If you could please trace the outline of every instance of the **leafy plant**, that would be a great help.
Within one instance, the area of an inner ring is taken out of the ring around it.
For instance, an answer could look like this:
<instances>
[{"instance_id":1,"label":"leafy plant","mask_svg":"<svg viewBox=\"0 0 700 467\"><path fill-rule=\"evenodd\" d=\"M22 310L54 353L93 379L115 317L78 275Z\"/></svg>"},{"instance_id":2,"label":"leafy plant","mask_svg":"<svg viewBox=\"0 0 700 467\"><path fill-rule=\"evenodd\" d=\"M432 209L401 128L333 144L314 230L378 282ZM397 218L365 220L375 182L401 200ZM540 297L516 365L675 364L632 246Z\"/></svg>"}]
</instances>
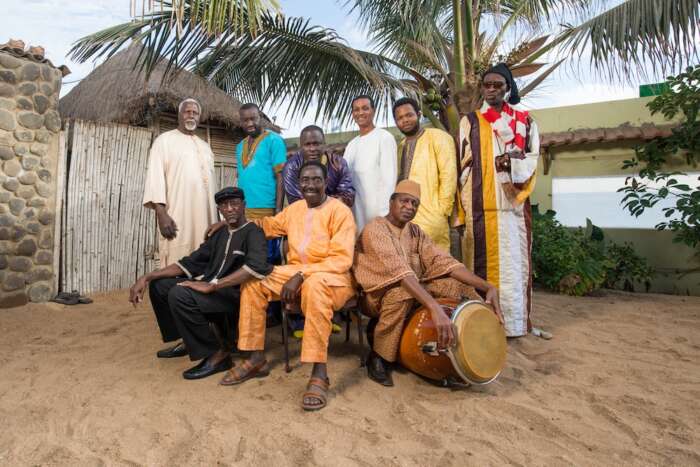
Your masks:
<instances>
[{"instance_id":1,"label":"leafy plant","mask_svg":"<svg viewBox=\"0 0 700 467\"><path fill-rule=\"evenodd\" d=\"M700 124L698 124L698 114L700 110L700 66L686 68L685 72L667 79L667 90L647 104L652 114L661 113L669 120L682 115L682 122L672 130L671 136L653 140L637 148L633 159L625 160L622 169L641 167L638 174L627 178L624 186L617 191L626 193L621 202L631 215L638 217L664 199L674 199L675 205L663 209L666 220L654 226L659 230L669 230L674 232L674 242L683 243L693 248L700 244L700 183L693 187L678 181L677 176L686 174L677 171L669 172L660 169L674 157L684 157L687 165L696 166L700 155Z\"/></svg>"},{"instance_id":2,"label":"leafy plant","mask_svg":"<svg viewBox=\"0 0 700 467\"><path fill-rule=\"evenodd\" d=\"M631 244L627 243L620 245L611 242L607 247L607 256L612 264L606 271L606 278L604 284L605 288L621 288L626 291L634 291L634 283L643 283L647 292L650 288L653 271L642 257L636 254Z\"/></svg>"},{"instance_id":3,"label":"leafy plant","mask_svg":"<svg viewBox=\"0 0 700 467\"><path fill-rule=\"evenodd\" d=\"M543 214L533 206L533 245L532 258L534 270L535 282L549 289L565 294L579 296L588 294L601 287L614 288L621 287L625 290L634 291L634 283L644 283L648 291L652 273L645 260L636 254L630 244L621 245L605 241L603 231L588 220L586 228L569 229L556 220L554 211L550 210Z\"/></svg>"}]
</instances>

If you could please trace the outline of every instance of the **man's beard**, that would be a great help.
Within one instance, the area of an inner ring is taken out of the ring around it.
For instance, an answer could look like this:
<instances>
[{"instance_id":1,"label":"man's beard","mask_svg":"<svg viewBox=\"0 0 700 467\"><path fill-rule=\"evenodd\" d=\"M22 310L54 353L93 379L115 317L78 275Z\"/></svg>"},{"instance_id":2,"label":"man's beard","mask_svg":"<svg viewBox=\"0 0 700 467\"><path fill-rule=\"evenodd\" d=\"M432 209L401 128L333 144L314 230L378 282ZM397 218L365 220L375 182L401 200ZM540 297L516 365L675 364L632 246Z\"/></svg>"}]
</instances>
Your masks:
<instances>
[{"instance_id":1,"label":"man's beard","mask_svg":"<svg viewBox=\"0 0 700 467\"><path fill-rule=\"evenodd\" d=\"M411 129L407 131L401 131L407 136L415 136L418 132L420 128L420 124L419 121L417 121L414 127Z\"/></svg>"},{"instance_id":2,"label":"man's beard","mask_svg":"<svg viewBox=\"0 0 700 467\"><path fill-rule=\"evenodd\" d=\"M261 128L256 126L255 129L249 132L247 132L248 136L255 138L261 134Z\"/></svg>"},{"instance_id":3,"label":"man's beard","mask_svg":"<svg viewBox=\"0 0 700 467\"><path fill-rule=\"evenodd\" d=\"M196 130L197 126L197 122L194 120L187 120L184 125L186 130L188 131L192 131Z\"/></svg>"}]
</instances>

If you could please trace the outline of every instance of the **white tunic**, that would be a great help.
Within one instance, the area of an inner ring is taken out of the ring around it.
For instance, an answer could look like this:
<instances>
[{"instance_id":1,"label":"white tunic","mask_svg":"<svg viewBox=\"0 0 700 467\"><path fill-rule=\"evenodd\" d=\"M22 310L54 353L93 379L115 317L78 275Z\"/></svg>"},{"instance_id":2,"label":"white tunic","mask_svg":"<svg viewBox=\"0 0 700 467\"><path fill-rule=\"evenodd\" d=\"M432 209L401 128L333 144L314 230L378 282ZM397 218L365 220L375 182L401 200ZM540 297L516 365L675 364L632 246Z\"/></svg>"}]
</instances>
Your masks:
<instances>
[{"instance_id":1,"label":"white tunic","mask_svg":"<svg viewBox=\"0 0 700 467\"><path fill-rule=\"evenodd\" d=\"M389 209L389 199L395 188L397 180L397 144L393 135L384 129L376 128L364 136L357 136L348 143L344 155L351 173L356 194L353 209L358 235L369 221L378 216L385 216Z\"/></svg>"},{"instance_id":2,"label":"white tunic","mask_svg":"<svg viewBox=\"0 0 700 467\"><path fill-rule=\"evenodd\" d=\"M174 221L177 227L176 237L170 241L159 235L159 253L160 267L164 267L175 262L194 251L203 241L207 227L217 220L216 206L214 200L214 156L208 144L196 135L187 135L176 129L162 134L154 141L150 151L143 202L144 205L157 204L164 204L168 213Z\"/></svg>"}]
</instances>

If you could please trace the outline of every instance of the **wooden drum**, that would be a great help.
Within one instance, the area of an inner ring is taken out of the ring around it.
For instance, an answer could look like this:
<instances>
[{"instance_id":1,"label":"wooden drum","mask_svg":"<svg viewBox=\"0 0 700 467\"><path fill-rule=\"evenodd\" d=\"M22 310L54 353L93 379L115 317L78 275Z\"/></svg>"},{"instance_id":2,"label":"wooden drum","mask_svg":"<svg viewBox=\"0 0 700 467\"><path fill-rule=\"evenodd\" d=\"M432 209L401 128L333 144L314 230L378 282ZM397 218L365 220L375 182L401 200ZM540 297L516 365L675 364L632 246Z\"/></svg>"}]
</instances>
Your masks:
<instances>
[{"instance_id":1,"label":"wooden drum","mask_svg":"<svg viewBox=\"0 0 700 467\"><path fill-rule=\"evenodd\" d=\"M475 384L488 384L497 378L505 364L507 347L505 332L496 315L487 305L480 301L471 300L460 303L453 300L439 299L438 301L451 319L455 330L456 343L451 349L437 350L437 333L429 311L422 306L410 318L403 331L399 352L399 362L408 369L426 378L441 381L453 378Z\"/></svg>"}]
</instances>

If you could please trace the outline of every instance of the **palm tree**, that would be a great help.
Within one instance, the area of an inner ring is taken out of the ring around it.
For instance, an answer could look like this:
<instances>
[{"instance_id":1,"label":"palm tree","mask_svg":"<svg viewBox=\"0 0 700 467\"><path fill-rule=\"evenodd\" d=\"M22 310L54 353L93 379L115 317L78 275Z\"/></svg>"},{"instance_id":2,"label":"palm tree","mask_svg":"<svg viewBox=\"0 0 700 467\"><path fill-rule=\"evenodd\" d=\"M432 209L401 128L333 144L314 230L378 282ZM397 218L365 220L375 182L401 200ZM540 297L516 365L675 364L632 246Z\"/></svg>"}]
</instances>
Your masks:
<instances>
[{"instance_id":1,"label":"palm tree","mask_svg":"<svg viewBox=\"0 0 700 467\"><path fill-rule=\"evenodd\" d=\"M109 28L78 40L70 53L79 60L114 54L127 40L140 40L144 46L139 65L149 72L162 57L202 75L236 97L269 105L288 100L291 114L303 113L316 105L316 117L346 121L350 118L350 99L359 94L371 94L385 110L398 94L410 94L420 98L425 116L436 126L455 132L460 115L477 108L479 101L478 84L480 75L493 62L506 61L517 78L530 77L521 88L521 95L527 95L568 59L575 64L589 53L593 69L614 79L630 74L643 75L650 68L663 72L675 70L698 56L697 30L700 13L700 0L629 0L618 2L587 0L346 0L345 6L358 14L362 25L368 30L372 51L353 49L334 30L313 25L305 18L288 18L269 10L261 11L252 29L239 26L253 22L253 11L243 7L235 19L224 14L215 26L205 20L208 6L214 3L243 3L247 0L178 0L178 17L170 6L130 22Z\"/></svg>"},{"instance_id":2,"label":"palm tree","mask_svg":"<svg viewBox=\"0 0 700 467\"><path fill-rule=\"evenodd\" d=\"M243 30L247 28L252 35L258 31L258 21L263 12L273 10L279 11L279 5L278 0L197 0L190 2L186 0L141 0L141 18L146 18L146 14L159 9L161 13L167 10L175 21L176 32L181 32L185 18L185 11L191 5L196 13L187 19L201 24L203 30L210 34L218 35L226 29ZM130 10L132 17L138 17L138 0L131 0Z\"/></svg>"}]
</instances>

